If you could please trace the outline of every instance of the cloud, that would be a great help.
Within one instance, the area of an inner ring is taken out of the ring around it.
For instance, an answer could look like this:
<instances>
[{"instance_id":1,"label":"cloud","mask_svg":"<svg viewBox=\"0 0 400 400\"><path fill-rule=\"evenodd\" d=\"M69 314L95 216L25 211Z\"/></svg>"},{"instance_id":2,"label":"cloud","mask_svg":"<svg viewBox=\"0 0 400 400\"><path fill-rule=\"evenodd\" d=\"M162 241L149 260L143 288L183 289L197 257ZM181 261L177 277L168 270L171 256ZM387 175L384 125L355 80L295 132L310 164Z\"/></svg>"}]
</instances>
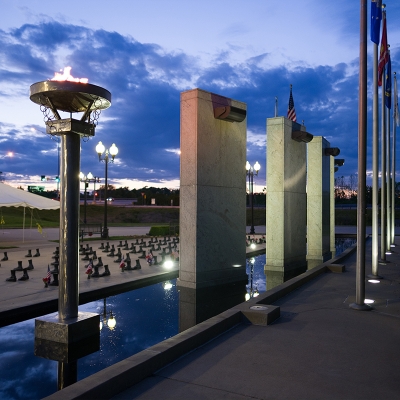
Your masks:
<instances>
[{"instance_id":1,"label":"cloud","mask_svg":"<svg viewBox=\"0 0 400 400\"><path fill-rule=\"evenodd\" d=\"M247 103L248 157L265 163L266 119L274 116L275 100L277 96L279 116L286 116L290 84L293 84L293 93L298 120L305 123L307 130L316 135L323 135L335 146L343 148L340 156L347 159L340 172L348 176L356 171L357 143L358 61L329 65L311 66L300 60L293 64L287 63L272 67L267 63L272 54L262 53L241 62L233 62L235 46L229 46L204 67L199 60L182 52L168 52L158 45L141 43L131 37L101 29L97 30L50 20L35 25L27 24L8 32L0 31L0 45L4 50L1 57L3 67L0 71L1 103L6 105L15 101L14 114L8 113L0 122L0 169L15 174L58 175L57 144L43 132L45 128L40 111L37 106L29 102L27 90L32 83L52 77L56 71L70 64L73 76L88 77L89 82L106 88L112 93L112 106L101 113L95 137L86 142L82 141L81 168L84 173L90 171L97 176L104 175L104 165L98 162L95 146L100 139L108 148L114 142L119 149L115 164L109 168L109 180L147 181L150 174L154 183L179 180L180 112L180 91L197 87ZM30 106L29 120L18 106L19 101ZM16 151L12 162L5 162L4 151ZM246 27L233 24L229 29L233 32ZM261 176L266 171L263 165ZM395 58L393 64L399 64Z\"/></svg>"}]
</instances>

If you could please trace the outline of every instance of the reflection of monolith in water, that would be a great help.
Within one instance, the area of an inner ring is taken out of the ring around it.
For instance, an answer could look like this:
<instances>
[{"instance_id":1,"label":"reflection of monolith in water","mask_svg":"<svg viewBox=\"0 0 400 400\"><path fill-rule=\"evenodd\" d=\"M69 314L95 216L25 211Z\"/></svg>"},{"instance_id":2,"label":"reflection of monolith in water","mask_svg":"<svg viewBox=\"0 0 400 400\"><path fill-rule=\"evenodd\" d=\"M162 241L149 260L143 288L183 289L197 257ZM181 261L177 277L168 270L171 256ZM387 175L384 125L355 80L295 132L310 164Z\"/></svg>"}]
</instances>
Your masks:
<instances>
[{"instance_id":1,"label":"reflection of monolith in water","mask_svg":"<svg viewBox=\"0 0 400 400\"><path fill-rule=\"evenodd\" d=\"M180 273L177 286L195 289L236 282L248 282L245 269L246 255L245 241L246 217L245 195L246 179L245 167L246 159L246 104L198 89L181 93L181 131L180 222Z\"/></svg>"},{"instance_id":2,"label":"reflection of monolith in water","mask_svg":"<svg viewBox=\"0 0 400 400\"><path fill-rule=\"evenodd\" d=\"M308 144L307 162L307 257L308 269L311 269L330 259L332 255L331 246L331 238L332 234L331 223L331 168L333 165L333 157L339 154L340 150L337 148L331 148L329 143L325 138L314 136L312 142Z\"/></svg>"},{"instance_id":3,"label":"reflection of monolith in water","mask_svg":"<svg viewBox=\"0 0 400 400\"><path fill-rule=\"evenodd\" d=\"M243 302L245 298L246 290L245 282L240 284L231 284L220 286L216 286L199 289L193 289L185 287L180 287L179 292L179 333L231 308Z\"/></svg>"},{"instance_id":4,"label":"reflection of monolith in water","mask_svg":"<svg viewBox=\"0 0 400 400\"><path fill-rule=\"evenodd\" d=\"M267 289L271 289L294 276L305 271L307 266L306 257L306 149L306 143L312 140L312 136L305 131L305 127L284 117L267 118L267 187L266 210L266 264L264 268L267 279Z\"/></svg>"}]
</instances>

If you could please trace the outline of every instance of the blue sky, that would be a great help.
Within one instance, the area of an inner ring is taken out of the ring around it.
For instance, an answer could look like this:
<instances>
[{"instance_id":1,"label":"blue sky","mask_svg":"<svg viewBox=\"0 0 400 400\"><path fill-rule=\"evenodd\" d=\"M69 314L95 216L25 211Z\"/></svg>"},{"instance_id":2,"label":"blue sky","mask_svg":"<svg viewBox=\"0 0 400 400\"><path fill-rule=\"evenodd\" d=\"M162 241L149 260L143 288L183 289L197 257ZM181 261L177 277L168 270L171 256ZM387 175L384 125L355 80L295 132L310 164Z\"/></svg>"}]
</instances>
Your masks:
<instances>
[{"instance_id":1,"label":"blue sky","mask_svg":"<svg viewBox=\"0 0 400 400\"><path fill-rule=\"evenodd\" d=\"M298 120L303 121L311 134L324 136L341 150L340 158L347 159L337 174L347 176L357 174L358 73L360 1L282 0L232 0L228 2L175 0L77 1L59 2L43 0L0 0L0 168L6 181L15 186L40 184L40 175L57 176L57 143L46 135L42 114L38 106L29 100L30 84L48 79L65 66L72 66L72 76L88 78L90 83L104 87L112 93L112 106L101 114L95 137L82 143L81 171L104 177L104 164L99 163L95 147L100 139L108 147L115 141L120 151L114 165L109 168L110 183L118 186L141 187L146 186L179 187L179 92L197 87L245 102L248 107L248 160L252 163L259 161L262 168L256 180L256 189L265 187L266 141L266 118L274 116L274 97L278 97L279 115L286 115L291 83ZM400 59L400 2L387 0L388 40L391 46L392 71L398 71ZM370 177L372 137L370 114L368 124L368 173ZM372 80L372 59L369 58L368 72ZM372 107L371 86L369 92L369 111ZM368 52L372 55L372 44L368 39ZM46 187L51 188L55 183L49 182Z\"/></svg>"}]
</instances>

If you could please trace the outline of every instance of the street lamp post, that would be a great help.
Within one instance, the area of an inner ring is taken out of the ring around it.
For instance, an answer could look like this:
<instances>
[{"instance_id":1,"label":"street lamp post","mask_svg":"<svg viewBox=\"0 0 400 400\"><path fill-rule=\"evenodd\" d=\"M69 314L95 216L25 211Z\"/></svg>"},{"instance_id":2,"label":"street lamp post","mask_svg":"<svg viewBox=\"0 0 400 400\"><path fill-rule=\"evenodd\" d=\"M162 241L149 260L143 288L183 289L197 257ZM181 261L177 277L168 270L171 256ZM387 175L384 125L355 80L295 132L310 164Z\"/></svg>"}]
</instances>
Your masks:
<instances>
[{"instance_id":1,"label":"street lamp post","mask_svg":"<svg viewBox=\"0 0 400 400\"><path fill-rule=\"evenodd\" d=\"M96 182L99 182L99 178L98 177L94 177L92 173L90 172L89 172L86 177L81 171L79 176L80 178L80 182L84 182L85 183L84 196L84 224L88 223L87 222L86 217L87 195L87 189L89 182L94 182L94 186Z\"/></svg>"},{"instance_id":2,"label":"street lamp post","mask_svg":"<svg viewBox=\"0 0 400 400\"><path fill-rule=\"evenodd\" d=\"M252 167L248 161L246 163L246 175L248 176L249 182L249 200L251 208L251 223L250 234L255 234L254 223L254 215L253 200L253 196L254 192L253 191L254 173L257 177L259 171L261 167L257 160L257 162Z\"/></svg>"},{"instance_id":3,"label":"street lamp post","mask_svg":"<svg viewBox=\"0 0 400 400\"><path fill-rule=\"evenodd\" d=\"M118 149L114 143L110 148L111 149L106 149L101 140L96 147L96 151L99 157L99 161L104 161L105 165L105 188L104 205L105 203L104 210L104 225L102 235L103 240L108 238L107 215L107 190L108 182L107 184L108 176L108 164L109 162L113 163L116 155L118 154ZM104 156L102 157L103 152Z\"/></svg>"}]
</instances>

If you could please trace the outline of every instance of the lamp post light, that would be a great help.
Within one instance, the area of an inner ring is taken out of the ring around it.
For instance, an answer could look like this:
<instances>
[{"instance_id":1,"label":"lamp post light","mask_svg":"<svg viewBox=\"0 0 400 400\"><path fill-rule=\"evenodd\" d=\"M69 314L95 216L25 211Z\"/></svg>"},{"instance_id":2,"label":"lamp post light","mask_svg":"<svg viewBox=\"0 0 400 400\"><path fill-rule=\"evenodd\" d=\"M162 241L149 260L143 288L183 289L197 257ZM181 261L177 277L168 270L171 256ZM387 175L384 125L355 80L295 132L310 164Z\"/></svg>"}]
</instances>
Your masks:
<instances>
[{"instance_id":1,"label":"lamp post light","mask_svg":"<svg viewBox=\"0 0 400 400\"><path fill-rule=\"evenodd\" d=\"M248 176L249 184L249 200L251 208L251 225L250 234L255 234L254 223L254 218L253 197L253 193L254 195L253 189L254 175L258 176L258 171L259 171L261 167L257 160L257 162L252 167L248 161L246 163L246 175Z\"/></svg>"},{"instance_id":2,"label":"lamp post light","mask_svg":"<svg viewBox=\"0 0 400 400\"><path fill-rule=\"evenodd\" d=\"M81 171L79 175L80 179L80 182L84 182L85 183L84 196L84 224L88 223L87 222L86 217L87 195L87 190L89 182L94 182L94 186L96 182L99 182L99 177L94 177L92 173L90 172L89 172L86 177Z\"/></svg>"},{"instance_id":3,"label":"lamp post light","mask_svg":"<svg viewBox=\"0 0 400 400\"><path fill-rule=\"evenodd\" d=\"M105 181L104 212L104 225L102 235L103 240L108 238L107 215L107 190L108 182L107 184L108 176L108 164L109 162L113 163L116 155L118 154L118 149L114 143L110 148L111 149L106 149L101 140L96 147L96 151L99 157L99 162L104 161L105 165ZM104 152L104 156L102 156Z\"/></svg>"}]
</instances>

